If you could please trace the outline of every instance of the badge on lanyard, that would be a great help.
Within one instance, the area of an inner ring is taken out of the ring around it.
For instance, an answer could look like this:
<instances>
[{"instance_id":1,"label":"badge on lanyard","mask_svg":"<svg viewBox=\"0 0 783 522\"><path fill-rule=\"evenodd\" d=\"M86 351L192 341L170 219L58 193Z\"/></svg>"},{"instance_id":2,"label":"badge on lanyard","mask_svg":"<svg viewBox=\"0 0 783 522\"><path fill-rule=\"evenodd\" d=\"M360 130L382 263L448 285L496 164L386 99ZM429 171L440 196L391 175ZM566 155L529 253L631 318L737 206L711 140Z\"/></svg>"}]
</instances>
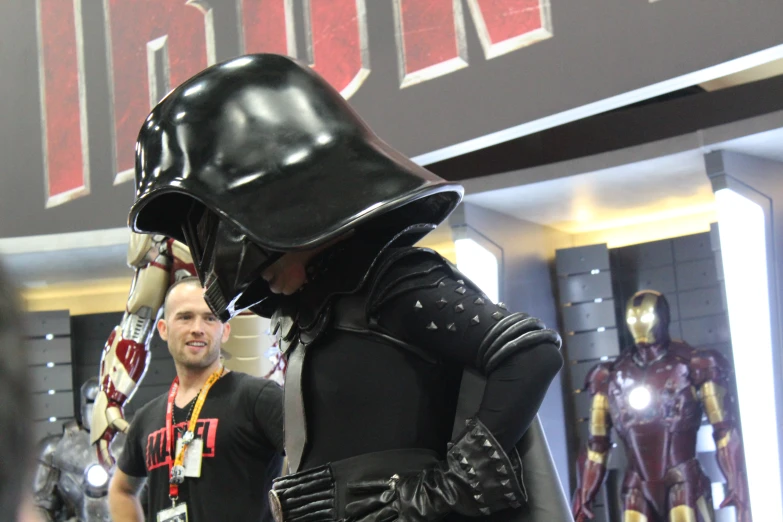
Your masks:
<instances>
[{"instance_id":1,"label":"badge on lanyard","mask_svg":"<svg viewBox=\"0 0 783 522\"><path fill-rule=\"evenodd\" d=\"M184 470L184 477L196 478L200 477L203 448L203 440L199 438L194 438L187 445L187 450L185 451L183 464ZM183 445L186 443L183 438L177 441L176 455L183 450Z\"/></svg>"},{"instance_id":2,"label":"badge on lanyard","mask_svg":"<svg viewBox=\"0 0 783 522\"><path fill-rule=\"evenodd\" d=\"M185 503L177 504L179 492L179 485L183 483L186 477L196 478L200 476L203 450L203 440L195 438L195 431L198 419L209 389L223 374L223 366L211 375L198 395L192 415L189 421L187 430L181 439L174 443L175 435L173 427L173 414L174 402L179 386L179 380L176 376L170 388L168 399L166 415L166 430L169 447L174 446L173 457L169 464L170 473L169 482L169 497L172 502L172 507L161 511L157 515L157 522L187 522L187 508Z\"/></svg>"},{"instance_id":3,"label":"badge on lanyard","mask_svg":"<svg viewBox=\"0 0 783 522\"><path fill-rule=\"evenodd\" d=\"M182 503L175 506L158 512L157 517L157 522L187 522L188 518L186 504Z\"/></svg>"}]
</instances>

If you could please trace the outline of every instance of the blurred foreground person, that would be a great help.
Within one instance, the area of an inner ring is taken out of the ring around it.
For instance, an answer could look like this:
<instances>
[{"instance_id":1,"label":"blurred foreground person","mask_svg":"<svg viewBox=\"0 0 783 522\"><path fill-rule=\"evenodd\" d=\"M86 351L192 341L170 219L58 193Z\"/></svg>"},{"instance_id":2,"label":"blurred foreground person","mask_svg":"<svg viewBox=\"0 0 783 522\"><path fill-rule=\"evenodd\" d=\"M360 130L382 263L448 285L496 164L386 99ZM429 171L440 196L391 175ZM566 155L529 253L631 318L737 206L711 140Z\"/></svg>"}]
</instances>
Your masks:
<instances>
[{"instance_id":1,"label":"blurred foreground person","mask_svg":"<svg viewBox=\"0 0 783 522\"><path fill-rule=\"evenodd\" d=\"M0 522L30 522L38 520L33 505L29 488L30 480L32 442L31 417L31 401L28 383L27 358L22 327L23 321L17 294L3 268L0 266Z\"/></svg>"}]
</instances>

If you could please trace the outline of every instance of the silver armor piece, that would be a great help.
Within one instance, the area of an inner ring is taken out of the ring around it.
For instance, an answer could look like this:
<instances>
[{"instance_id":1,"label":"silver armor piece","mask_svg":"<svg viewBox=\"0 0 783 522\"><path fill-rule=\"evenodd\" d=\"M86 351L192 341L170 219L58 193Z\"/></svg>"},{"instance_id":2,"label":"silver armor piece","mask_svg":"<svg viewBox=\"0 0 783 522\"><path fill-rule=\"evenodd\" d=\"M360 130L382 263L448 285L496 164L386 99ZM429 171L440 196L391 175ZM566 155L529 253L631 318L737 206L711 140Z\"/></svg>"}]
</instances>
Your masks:
<instances>
[{"instance_id":1,"label":"silver armor piece","mask_svg":"<svg viewBox=\"0 0 783 522\"><path fill-rule=\"evenodd\" d=\"M62 501L56 494L57 483L59 478L59 472L55 467L53 463L53 458L61 438L60 436L49 436L41 441L38 465L33 480L33 490L35 494L35 501L36 505L45 517L45 520L51 520L53 517L49 514L59 511L62 505Z\"/></svg>"},{"instance_id":2,"label":"silver armor piece","mask_svg":"<svg viewBox=\"0 0 783 522\"><path fill-rule=\"evenodd\" d=\"M66 425L62 436L53 436L43 440L34 482L35 505L53 520L67 519L72 517L83 522L111 522L107 499L109 476L104 484L87 484L88 470L93 466L100 466L95 449L90 444L89 432L79 426L75 421ZM123 433L114 438L111 447L113 454L119 456L125 439ZM92 475L100 477L100 472Z\"/></svg>"},{"instance_id":3,"label":"silver armor piece","mask_svg":"<svg viewBox=\"0 0 783 522\"><path fill-rule=\"evenodd\" d=\"M179 269L174 272L174 279L175 281L179 281L185 278L190 277L194 277L194 273L193 275L190 271L183 269Z\"/></svg>"},{"instance_id":4,"label":"silver armor piece","mask_svg":"<svg viewBox=\"0 0 783 522\"><path fill-rule=\"evenodd\" d=\"M135 314L126 312L121 322L122 328L122 335L123 339L130 340L140 344L145 344L154 325L156 317L153 317L153 309L147 306L142 306Z\"/></svg>"},{"instance_id":5,"label":"silver armor piece","mask_svg":"<svg viewBox=\"0 0 783 522\"><path fill-rule=\"evenodd\" d=\"M93 411L93 405L100 390L99 382L97 378L91 378L84 382L81 388L81 417L84 428L89 432Z\"/></svg>"}]
</instances>

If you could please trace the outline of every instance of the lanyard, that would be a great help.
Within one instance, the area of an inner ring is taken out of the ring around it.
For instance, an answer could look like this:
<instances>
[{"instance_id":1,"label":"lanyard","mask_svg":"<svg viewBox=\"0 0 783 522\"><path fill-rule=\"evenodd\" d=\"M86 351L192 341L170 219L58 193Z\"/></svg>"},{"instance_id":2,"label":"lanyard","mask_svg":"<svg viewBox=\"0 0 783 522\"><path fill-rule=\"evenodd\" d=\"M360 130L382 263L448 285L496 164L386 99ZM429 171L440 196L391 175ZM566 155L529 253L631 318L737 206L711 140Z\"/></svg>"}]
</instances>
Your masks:
<instances>
[{"instance_id":1,"label":"lanyard","mask_svg":"<svg viewBox=\"0 0 783 522\"><path fill-rule=\"evenodd\" d=\"M222 366L211 375L199 393L186 432L182 437L182 447L173 460L169 459L170 478L169 483L169 496L174 503L178 497L179 486L184 480L184 469L183 462L188 445L193 441L197 422L208 392L214 383L222 376L224 369ZM174 455L176 447L173 424L173 414L174 402L179 386L179 378L175 377L171 385L168 397L166 413L166 432L170 448L170 455Z\"/></svg>"}]
</instances>

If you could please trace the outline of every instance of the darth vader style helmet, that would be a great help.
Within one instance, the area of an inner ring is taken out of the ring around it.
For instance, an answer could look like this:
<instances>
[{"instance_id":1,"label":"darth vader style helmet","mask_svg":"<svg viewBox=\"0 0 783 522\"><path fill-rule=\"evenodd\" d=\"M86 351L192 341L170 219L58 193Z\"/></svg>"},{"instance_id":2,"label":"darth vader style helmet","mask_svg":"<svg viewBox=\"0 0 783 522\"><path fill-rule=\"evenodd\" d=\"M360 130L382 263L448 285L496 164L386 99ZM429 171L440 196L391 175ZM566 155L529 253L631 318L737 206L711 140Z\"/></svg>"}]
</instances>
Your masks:
<instances>
[{"instance_id":1,"label":"darth vader style helmet","mask_svg":"<svg viewBox=\"0 0 783 522\"><path fill-rule=\"evenodd\" d=\"M317 248L352 230L388 238L416 224L437 225L448 216L462 198L462 186L449 183L409 160L377 137L344 100L324 79L305 65L284 56L269 54L244 55L208 68L177 87L154 108L142 126L136 147L136 200L130 212L129 225L135 232L165 234L189 245L209 306L223 321L261 302L271 294L260 273L284 253ZM406 236L410 245L416 242L423 234Z\"/></svg>"}]
</instances>

